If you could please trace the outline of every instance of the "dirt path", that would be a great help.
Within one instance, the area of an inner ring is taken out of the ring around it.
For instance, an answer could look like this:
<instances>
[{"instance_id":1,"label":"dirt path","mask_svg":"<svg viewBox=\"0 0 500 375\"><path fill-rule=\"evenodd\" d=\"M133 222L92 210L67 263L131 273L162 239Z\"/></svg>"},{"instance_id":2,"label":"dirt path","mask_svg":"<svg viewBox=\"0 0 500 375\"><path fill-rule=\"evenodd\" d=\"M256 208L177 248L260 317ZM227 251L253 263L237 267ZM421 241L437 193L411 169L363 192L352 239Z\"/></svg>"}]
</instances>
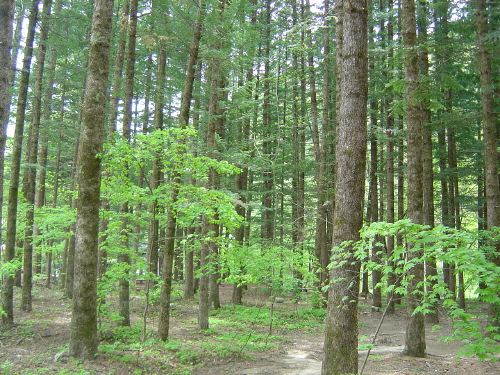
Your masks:
<instances>
[{"instance_id":1,"label":"dirt path","mask_svg":"<svg viewBox=\"0 0 500 375\"><path fill-rule=\"evenodd\" d=\"M404 347L406 322L404 309L400 308L395 315L384 317L383 323L375 342L375 346L370 352L363 374L368 375L404 375L427 374L468 375L500 375L500 362L488 362L480 361L476 358L463 358L456 360L455 358L461 347L460 342L444 343L439 337L448 336L452 331L451 321L441 316L441 329L433 331L431 325L427 325L426 333L428 357L422 359L412 358L400 355ZM246 375L319 375L321 371L323 352L323 333L319 332L313 335L297 332L288 336L286 341L278 351L271 353L256 354L251 360L229 361L223 363L211 364L207 363L193 374L197 375L219 375L223 374ZM366 309L360 310L359 316L360 336L371 340L382 317L382 312L372 311ZM367 353L365 349L359 352L359 368L361 369Z\"/></svg>"},{"instance_id":2,"label":"dirt path","mask_svg":"<svg viewBox=\"0 0 500 375\"><path fill-rule=\"evenodd\" d=\"M55 358L66 349L69 340L70 302L58 292L42 289L37 292L34 302L35 310L27 314L16 309L17 324L14 328L4 331L0 330L0 375L80 374L147 375L292 375L320 375L323 352L323 327L320 319L317 326L300 329L288 329L278 326L274 327L273 335L278 343L275 348L252 352L245 347L242 355L236 355L237 350L228 356L216 355L204 355L200 346L200 360L187 363L180 363L179 351L163 347L161 343L153 340L150 346L121 346L115 348L113 339L103 339L99 356L96 361L81 363L64 356ZM445 344L438 337L450 335L452 325L445 319L441 320L442 329L433 333L431 325L427 327L427 339L428 357L423 359L410 358L401 355L405 336L405 312L400 307L397 314L385 318L364 371L364 375L424 375L437 374L460 375L500 375L500 363L481 362L475 358L454 359L460 348L460 343ZM180 299L172 323L171 341L183 344L195 341L205 343L211 339L210 335L202 335L196 330L197 308L195 301L183 304ZM363 301L359 315L360 337L371 340L383 313L370 311L369 301ZM296 305L286 300L275 308L292 316L294 310L309 311L306 302ZM132 299L135 322L140 318L142 300L135 295ZM230 288L222 287L222 303L229 306ZM255 305L263 302L249 293L246 297L246 303ZM148 329L154 331L157 323L156 312L149 323ZM255 327L256 333L265 333L268 328L265 323ZM360 369L367 352L360 351L359 357ZM234 336L241 336L240 332L234 331ZM231 326L218 328L231 330Z\"/></svg>"}]
</instances>

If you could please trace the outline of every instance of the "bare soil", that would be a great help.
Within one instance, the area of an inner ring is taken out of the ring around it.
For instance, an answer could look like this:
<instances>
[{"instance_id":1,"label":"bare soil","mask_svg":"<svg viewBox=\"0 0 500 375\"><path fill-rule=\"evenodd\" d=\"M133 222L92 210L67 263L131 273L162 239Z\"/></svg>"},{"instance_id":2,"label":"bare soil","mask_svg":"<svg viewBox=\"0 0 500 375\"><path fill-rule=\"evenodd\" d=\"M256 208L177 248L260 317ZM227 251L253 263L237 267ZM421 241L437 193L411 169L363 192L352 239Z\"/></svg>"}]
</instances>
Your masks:
<instances>
[{"instance_id":1,"label":"bare soil","mask_svg":"<svg viewBox=\"0 0 500 375\"><path fill-rule=\"evenodd\" d=\"M147 342L143 344L139 342L120 345L115 341L111 327L103 337L100 352L95 361L81 363L67 356L66 351L69 340L69 328L71 317L71 301L63 297L61 291L36 286L33 301L33 311L28 313L16 309L15 314L16 325L9 330L0 328L0 374L118 374L220 375L224 374L245 375L257 374L290 375L321 374L323 337L322 320L314 327L287 329L279 324L247 322L252 330L269 336L274 345L264 350L253 350L248 344L227 354L217 355L216 351L205 350L201 344L191 360L187 351L182 357L182 349L163 346L153 339L156 331L158 313L153 307L147 312ZM427 327L427 358L418 359L402 356L406 326L404 309L400 307L395 315L385 317L363 373L369 375L432 374L467 375L489 375L500 374L500 362L481 361L470 357L455 359L461 345L457 342L447 344L438 339L451 333L451 322L442 316L440 324L443 328L433 333L431 325ZM196 329L197 309L195 301L187 303L174 296L170 340L174 343L194 345L212 341L218 334L239 333L233 326L219 326L214 332L200 333ZM361 300L359 313L360 323L360 338L371 340L382 317L382 311L372 311L369 300ZM249 288L244 297L245 305L270 307L271 301L256 288ZM310 308L304 300L297 303L285 298L283 303L273 303L274 310L289 313L291 318L299 310ZM134 294L131 301L132 318L136 327L141 327L144 300L142 292ZM230 305L231 285L221 285L221 301L223 305ZM359 351L360 370L366 355L366 351ZM20 291L16 291L16 307L19 296Z\"/></svg>"}]
</instances>

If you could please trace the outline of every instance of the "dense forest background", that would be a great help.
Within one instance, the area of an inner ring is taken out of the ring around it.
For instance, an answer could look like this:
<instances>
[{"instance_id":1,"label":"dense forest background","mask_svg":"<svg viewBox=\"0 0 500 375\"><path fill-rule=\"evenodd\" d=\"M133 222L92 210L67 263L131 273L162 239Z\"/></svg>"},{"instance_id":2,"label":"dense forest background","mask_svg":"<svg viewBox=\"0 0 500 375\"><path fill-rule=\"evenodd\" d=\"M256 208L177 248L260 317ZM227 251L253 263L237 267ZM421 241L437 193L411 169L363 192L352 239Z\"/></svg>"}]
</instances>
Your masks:
<instances>
[{"instance_id":1,"label":"dense forest background","mask_svg":"<svg viewBox=\"0 0 500 375\"><path fill-rule=\"evenodd\" d=\"M110 73L106 93L93 99L105 106L104 149L98 154L102 167L97 265L97 298L100 314L116 314L117 325L130 325L129 294L131 283L142 279L163 308L158 335L167 340L171 283L182 283L186 300L199 296L199 329L208 329L208 309L219 308L218 283L234 283L233 304L243 303L245 285L266 285L273 296L313 290L316 306L326 306L332 255L332 233L335 204L337 113L341 99L337 84L339 77L339 29L342 19L337 10L341 2L206 0L111 0L113 14L109 64L101 68ZM361 265L360 293L372 293L375 307L389 306L389 313L410 288L413 263L423 267L419 312L438 323L437 301L447 301L455 312L466 308L467 299L482 296L493 306L489 316L498 317L498 256L495 227L500 226L498 177L499 5L498 1L417 0L415 13L416 44L410 48L404 41L405 31L403 4L389 0L368 2L368 49L367 160L363 214L366 237L351 251ZM91 34L94 2L57 0L16 1L12 22L7 19L13 34L2 33L12 44L9 61L1 55L3 92L7 92L1 114L1 227L4 324L14 322L12 303L13 284L21 287L23 310L30 311L33 278L42 278L48 287L55 282L72 299L75 284L76 221L78 201L78 150L81 143L84 99L88 78L90 44L101 36ZM421 130L422 221L411 223L408 177L408 108L417 109ZM411 85L406 63L409 50L416 53L418 86ZM105 310L110 296L119 297L119 312ZM408 242L425 252L407 259ZM11 1L1 0L4 19ZM416 90L408 97L409 85Z\"/></svg>"}]
</instances>

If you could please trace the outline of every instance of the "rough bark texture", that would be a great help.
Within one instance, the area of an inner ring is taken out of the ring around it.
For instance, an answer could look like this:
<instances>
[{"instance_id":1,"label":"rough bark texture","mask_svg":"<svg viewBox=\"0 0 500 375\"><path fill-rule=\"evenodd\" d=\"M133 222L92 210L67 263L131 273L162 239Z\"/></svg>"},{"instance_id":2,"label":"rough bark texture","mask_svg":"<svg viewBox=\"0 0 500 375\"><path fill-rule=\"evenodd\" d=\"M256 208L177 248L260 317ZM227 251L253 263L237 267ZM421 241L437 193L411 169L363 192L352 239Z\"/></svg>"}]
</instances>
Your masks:
<instances>
[{"instance_id":1,"label":"rough bark texture","mask_svg":"<svg viewBox=\"0 0 500 375\"><path fill-rule=\"evenodd\" d=\"M128 29L128 44L124 93L124 108L122 138L130 143L131 136L132 122L133 100L135 68L135 54L137 23L138 0L130 0L130 11ZM130 211L128 202L125 202L120 205L120 212L123 216L122 239L122 251L118 257L118 262L125 265L124 271L124 275L119 281L119 314L121 318L120 326L130 326L130 293L129 272L130 260L128 219L126 218ZM128 169L128 165L124 168Z\"/></svg>"},{"instance_id":2,"label":"rough bark texture","mask_svg":"<svg viewBox=\"0 0 500 375\"><path fill-rule=\"evenodd\" d=\"M79 149L78 166L78 180L79 184L77 209L75 265L74 292L69 351L69 355L78 359L92 360L97 353L98 339L96 310L97 306L97 253L99 221L101 170L100 158L96 156L102 152L104 136L106 100L108 83L110 46L113 6L113 0L95 0L92 27L92 34L89 52L89 65L84 100L82 110L82 131Z\"/></svg>"},{"instance_id":3,"label":"rough bark texture","mask_svg":"<svg viewBox=\"0 0 500 375\"><path fill-rule=\"evenodd\" d=\"M23 184L22 190L25 200L29 205L26 214L26 226L23 250L23 283L22 290L21 309L25 311L32 311L32 305L33 244L34 206L36 174L36 167L38 152L39 136L41 124L42 94L42 82L44 74L46 51L46 42L48 38L49 26L49 20L51 12L52 0L44 0L38 50L36 70L35 85L32 106L32 116L31 123L27 145L27 165L24 171Z\"/></svg>"},{"instance_id":4,"label":"rough bark texture","mask_svg":"<svg viewBox=\"0 0 500 375\"><path fill-rule=\"evenodd\" d=\"M338 62L339 111L337 115L337 144L336 149L337 165L335 205L333 223L333 246L338 246L345 240L357 240L363 223L363 207L365 187L365 176L367 141L367 128L366 119L368 74L367 19L368 6L365 0L347 2L339 1L337 5L337 16L342 24L342 46L339 52L341 58ZM359 263L352 259L340 267L333 267L331 274L332 285L329 290L325 341L324 346L325 356L322 367L322 375L354 374L358 372L358 323L357 308L359 281Z\"/></svg>"},{"instance_id":5,"label":"rough bark texture","mask_svg":"<svg viewBox=\"0 0 500 375\"><path fill-rule=\"evenodd\" d=\"M7 213L7 223L4 260L7 262L13 260L15 256L18 200L20 168L21 168L21 158L24 132L25 114L27 103L28 88L33 50L33 45L38 14L38 7L39 1L34 0L31 6L23 62L23 67L19 84L19 92L17 100L16 118L14 134L14 139L11 160L11 167L9 193ZM5 313L2 317L4 324L13 325L13 292L14 278L10 275L5 278L5 286L3 292L3 308Z\"/></svg>"},{"instance_id":6,"label":"rough bark texture","mask_svg":"<svg viewBox=\"0 0 500 375\"><path fill-rule=\"evenodd\" d=\"M498 174L498 135L496 127L496 119L493 87L492 66L492 62L486 39L488 32L488 21L485 0L476 0L476 16L477 32L479 43L479 50L478 55L480 67L481 97L482 101L483 129L485 164L485 186L487 221L487 229L491 230L495 227L500 226L500 190ZM490 314L493 324L500 325L500 303L493 303L490 307ZM500 265L500 244L495 242L496 252L490 258L496 265Z\"/></svg>"},{"instance_id":7,"label":"rough bark texture","mask_svg":"<svg viewBox=\"0 0 500 375\"><path fill-rule=\"evenodd\" d=\"M10 101L9 89L11 85L10 79L11 69L11 60L14 14L14 0L1 0L0 3L0 207L3 207L4 176L4 162L7 133L6 135ZM0 229L0 243L3 243L2 238L2 232ZM2 222L3 215L0 209L0 222Z\"/></svg>"},{"instance_id":8,"label":"rough bark texture","mask_svg":"<svg viewBox=\"0 0 500 375\"><path fill-rule=\"evenodd\" d=\"M402 19L403 35L405 50L405 69L406 91L405 96L407 108L406 116L407 126L407 160L408 182L408 203L407 210L409 219L414 223L423 224L423 173L422 150L423 146L421 116L421 106L417 97L417 93L419 86L419 74L416 30L415 7L414 0L403 0ZM410 279L407 288L407 327L404 354L416 357L425 357L426 353L424 314L414 314L415 309L421 304L422 289L416 285L424 280L424 265L419 261L409 270L407 275ZM415 251L412 244L408 244L407 261L423 256L421 250Z\"/></svg>"},{"instance_id":9,"label":"rough bark texture","mask_svg":"<svg viewBox=\"0 0 500 375\"><path fill-rule=\"evenodd\" d=\"M434 184L433 161L432 136L433 131L431 127L431 111L429 107L429 101L424 99L422 105L422 124L423 146L422 150L423 176L423 196L424 224L432 228L435 226L434 209ZM419 59L420 68L422 76L429 77L429 54L426 46L427 42L427 12L427 0L419 0L418 16L417 21L419 32L420 42L424 47L420 50ZM430 257L425 260L425 274L429 284L427 289L430 293L437 284L438 280L438 272L435 257ZM424 317L428 323L435 324L439 324L439 317L437 305L433 305L430 312Z\"/></svg>"}]
</instances>

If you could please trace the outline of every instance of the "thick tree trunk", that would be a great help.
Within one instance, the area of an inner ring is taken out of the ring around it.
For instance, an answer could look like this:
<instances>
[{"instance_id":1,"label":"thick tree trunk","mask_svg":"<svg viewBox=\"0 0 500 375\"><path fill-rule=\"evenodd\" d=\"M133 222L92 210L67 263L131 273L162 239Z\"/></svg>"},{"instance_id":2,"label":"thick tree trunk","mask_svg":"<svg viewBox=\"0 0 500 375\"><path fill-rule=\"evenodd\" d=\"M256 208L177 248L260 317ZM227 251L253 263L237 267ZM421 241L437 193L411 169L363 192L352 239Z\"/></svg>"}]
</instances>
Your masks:
<instances>
[{"instance_id":1,"label":"thick tree trunk","mask_svg":"<svg viewBox=\"0 0 500 375\"><path fill-rule=\"evenodd\" d=\"M488 33L488 21L486 0L476 0L476 18L477 32L479 44L479 50L478 54L480 73L483 125L483 132L485 161L485 181L487 224L487 229L491 230L495 227L500 226L500 187L498 175L499 171L498 166L498 135L496 127L496 118L493 86L492 59L488 47L487 37ZM493 303L490 307L490 317L492 321L496 326L500 325L500 303ZM500 266L500 245L498 242L494 244L496 248L495 253L491 255L491 259L496 265Z\"/></svg>"},{"instance_id":2,"label":"thick tree trunk","mask_svg":"<svg viewBox=\"0 0 500 375\"><path fill-rule=\"evenodd\" d=\"M408 217L414 223L423 225L423 172L422 149L423 144L422 135L421 105L417 96L419 85L419 74L416 30L415 7L414 0L403 0L402 17L402 22L404 45L406 49L405 60L405 70L407 111L406 115L407 127L407 149L408 191ZM415 357L426 357L425 324L423 313L415 313L415 309L420 306L423 289L418 284L424 280L424 266L422 261L417 261L415 265L409 270L407 276L410 277L407 288L407 324L404 354ZM420 259L423 254L421 249L413 250L413 244L408 244L407 260Z\"/></svg>"},{"instance_id":3,"label":"thick tree trunk","mask_svg":"<svg viewBox=\"0 0 500 375\"><path fill-rule=\"evenodd\" d=\"M343 33L336 39L341 41L338 66L339 111L337 115L337 145L336 149L337 165L335 205L333 223L333 246L339 246L343 241L359 239L359 232L363 223L363 207L365 187L365 174L367 142L367 127L366 123L368 76L368 5L365 0L349 2L340 0L337 4L337 16L342 25L337 31ZM345 264L333 268L331 274L331 284L328 297L328 308L324 346L325 356L322 367L322 375L352 374L358 372L358 322L357 309L360 265L352 256ZM345 251L353 252L350 247Z\"/></svg>"},{"instance_id":4,"label":"thick tree trunk","mask_svg":"<svg viewBox=\"0 0 500 375\"><path fill-rule=\"evenodd\" d=\"M75 233L76 241L74 294L70 334L69 355L77 359L94 360L97 353L98 342L97 321L97 253L99 222L101 167L99 155L102 151L103 146L106 108L106 102L102 99L107 97L108 78L113 6L113 0L95 0L92 27L92 36L89 51L89 64L88 75L82 111L82 131L78 161L78 180L79 184L77 210L77 219Z\"/></svg>"},{"instance_id":5,"label":"thick tree trunk","mask_svg":"<svg viewBox=\"0 0 500 375\"><path fill-rule=\"evenodd\" d=\"M431 111L429 107L429 101L424 99L422 103L422 138L423 190L423 206L424 224L432 228L435 226L434 209L434 184L433 161L431 117ZM429 77L429 59L427 45L428 12L427 7L426 0L419 0L418 15L417 20L420 40L419 43L423 46L419 55L419 61L421 73L423 77ZM425 264L425 277L428 282L427 290L430 294L438 282L438 271L435 257L426 257ZM425 319L428 323L435 324L439 324L439 317L437 304L433 304L430 312L426 314ZM424 88L429 90L429 87Z\"/></svg>"}]
</instances>

